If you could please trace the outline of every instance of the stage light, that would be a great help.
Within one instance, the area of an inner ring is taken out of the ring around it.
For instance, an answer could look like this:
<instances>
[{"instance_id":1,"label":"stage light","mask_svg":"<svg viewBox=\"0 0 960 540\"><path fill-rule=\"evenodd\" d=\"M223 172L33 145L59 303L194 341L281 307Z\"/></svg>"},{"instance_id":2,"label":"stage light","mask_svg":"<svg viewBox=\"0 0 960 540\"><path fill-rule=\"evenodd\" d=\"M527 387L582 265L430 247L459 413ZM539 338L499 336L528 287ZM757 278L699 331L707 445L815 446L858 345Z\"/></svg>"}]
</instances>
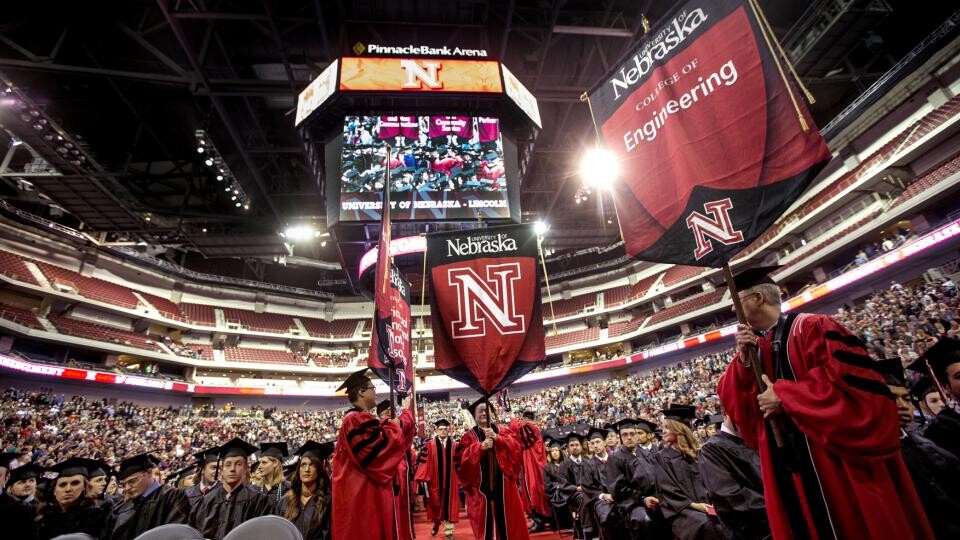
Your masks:
<instances>
[{"instance_id":1,"label":"stage light","mask_svg":"<svg viewBox=\"0 0 960 540\"><path fill-rule=\"evenodd\" d=\"M245 204L243 206L244 211L245 210L249 210L250 205L249 204L249 203Z\"/></svg>"},{"instance_id":2,"label":"stage light","mask_svg":"<svg viewBox=\"0 0 960 540\"><path fill-rule=\"evenodd\" d=\"M231 200L234 201L236 201L237 197L238 196L234 195L232 197L231 195Z\"/></svg>"},{"instance_id":3,"label":"stage light","mask_svg":"<svg viewBox=\"0 0 960 540\"><path fill-rule=\"evenodd\" d=\"M234 205L239 208L240 206L241 208L241 203L239 202L238 202Z\"/></svg>"},{"instance_id":4,"label":"stage light","mask_svg":"<svg viewBox=\"0 0 960 540\"><path fill-rule=\"evenodd\" d=\"M283 237L293 241L304 241L319 236L319 231L316 231L311 225L301 225L297 226L288 226L282 234Z\"/></svg>"},{"instance_id":5,"label":"stage light","mask_svg":"<svg viewBox=\"0 0 960 540\"><path fill-rule=\"evenodd\" d=\"M609 151L601 147L597 147L586 152L581 162L580 173L583 178L585 183L589 186L601 187L608 186L619 174L619 167L616 157Z\"/></svg>"},{"instance_id":6,"label":"stage light","mask_svg":"<svg viewBox=\"0 0 960 540\"><path fill-rule=\"evenodd\" d=\"M541 220L537 220L534 224L534 229L535 233L539 236L543 236L549 229L549 225Z\"/></svg>"},{"instance_id":7,"label":"stage light","mask_svg":"<svg viewBox=\"0 0 960 540\"><path fill-rule=\"evenodd\" d=\"M218 174L216 177L216 180L219 181L223 181L224 179L223 175L222 174Z\"/></svg>"},{"instance_id":8,"label":"stage light","mask_svg":"<svg viewBox=\"0 0 960 540\"><path fill-rule=\"evenodd\" d=\"M203 153L205 151L204 147L200 146L197 148L197 152L199 153Z\"/></svg>"},{"instance_id":9,"label":"stage light","mask_svg":"<svg viewBox=\"0 0 960 540\"><path fill-rule=\"evenodd\" d=\"M204 163L208 166L212 166L213 165L213 161L211 158L207 158Z\"/></svg>"}]
</instances>

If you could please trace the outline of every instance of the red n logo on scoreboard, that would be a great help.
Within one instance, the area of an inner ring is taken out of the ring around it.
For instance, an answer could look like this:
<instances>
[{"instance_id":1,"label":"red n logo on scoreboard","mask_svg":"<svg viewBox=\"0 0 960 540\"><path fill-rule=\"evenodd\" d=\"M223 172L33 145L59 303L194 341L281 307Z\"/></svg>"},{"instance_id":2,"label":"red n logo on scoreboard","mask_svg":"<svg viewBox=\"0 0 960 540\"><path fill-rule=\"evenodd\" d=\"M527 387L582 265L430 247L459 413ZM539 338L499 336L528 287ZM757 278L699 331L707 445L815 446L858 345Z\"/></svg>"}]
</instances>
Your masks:
<instances>
[{"instance_id":1,"label":"red n logo on scoreboard","mask_svg":"<svg viewBox=\"0 0 960 540\"><path fill-rule=\"evenodd\" d=\"M486 266L486 279L480 278L472 268L452 268L448 270L448 283L457 289L458 317L451 322L451 337L455 339L485 336L487 322L491 323L501 335L522 333L526 331L525 316L517 314L515 299L515 282L521 279L520 263L507 263Z\"/></svg>"},{"instance_id":2,"label":"red n logo on scoreboard","mask_svg":"<svg viewBox=\"0 0 960 540\"><path fill-rule=\"evenodd\" d=\"M400 65L407 77L402 85L403 88L412 88L419 89L425 86L430 89L443 89L443 84L439 78L439 71L442 66L439 62L426 61L422 65L415 60L400 60Z\"/></svg>"},{"instance_id":3,"label":"red n logo on scoreboard","mask_svg":"<svg viewBox=\"0 0 960 540\"><path fill-rule=\"evenodd\" d=\"M693 231L697 247L693 255L698 260L713 251L712 239L726 245L742 242L744 238L742 231L734 229L729 213L733 206L730 197L721 200L705 203L704 209L712 218L695 211L686 218L687 227Z\"/></svg>"}]
</instances>

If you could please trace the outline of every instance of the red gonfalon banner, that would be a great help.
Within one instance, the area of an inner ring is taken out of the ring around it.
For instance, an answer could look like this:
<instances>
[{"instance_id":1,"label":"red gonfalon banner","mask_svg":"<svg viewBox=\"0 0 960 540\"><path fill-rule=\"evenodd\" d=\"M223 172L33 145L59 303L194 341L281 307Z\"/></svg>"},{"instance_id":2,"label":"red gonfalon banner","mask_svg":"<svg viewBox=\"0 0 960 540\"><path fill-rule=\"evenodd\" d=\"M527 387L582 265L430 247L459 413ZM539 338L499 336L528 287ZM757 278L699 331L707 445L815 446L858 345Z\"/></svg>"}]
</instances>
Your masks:
<instances>
[{"instance_id":1,"label":"red gonfalon banner","mask_svg":"<svg viewBox=\"0 0 960 540\"><path fill-rule=\"evenodd\" d=\"M374 326L368 360L368 365L381 379L389 384L391 367L395 370L393 376L394 389L399 394L406 394L410 392L413 384L413 364L411 341L411 323L410 288L409 284L395 265L388 263L390 270L390 280L387 289L382 294L379 279L375 299L375 309ZM381 271L378 267L377 271L378 277Z\"/></svg>"},{"instance_id":2,"label":"red gonfalon banner","mask_svg":"<svg viewBox=\"0 0 960 540\"><path fill-rule=\"evenodd\" d=\"M588 94L606 145L620 163L623 180L614 183L614 197L627 252L637 259L688 265L720 267L760 235L802 194L830 158L830 153L801 100L802 95L794 90L795 104L747 0L691 0L676 10ZM802 127L797 114L804 115L808 129Z\"/></svg>"},{"instance_id":3,"label":"red gonfalon banner","mask_svg":"<svg viewBox=\"0 0 960 540\"><path fill-rule=\"evenodd\" d=\"M537 256L537 236L530 225L512 225L467 231L427 234L427 274L432 292L431 309L436 368L444 374L469 386L485 396L492 395L532 370L546 359Z\"/></svg>"}]
</instances>

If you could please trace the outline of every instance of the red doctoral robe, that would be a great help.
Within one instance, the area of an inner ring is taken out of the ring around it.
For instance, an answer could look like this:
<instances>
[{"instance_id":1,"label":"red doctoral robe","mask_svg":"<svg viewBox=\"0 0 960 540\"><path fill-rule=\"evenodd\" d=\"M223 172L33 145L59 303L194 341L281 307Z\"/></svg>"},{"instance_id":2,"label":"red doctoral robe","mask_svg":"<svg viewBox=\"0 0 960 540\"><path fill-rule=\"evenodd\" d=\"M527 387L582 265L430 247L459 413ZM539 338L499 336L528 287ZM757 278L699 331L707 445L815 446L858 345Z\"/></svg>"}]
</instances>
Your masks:
<instances>
[{"instance_id":1,"label":"red doctoral robe","mask_svg":"<svg viewBox=\"0 0 960 540\"><path fill-rule=\"evenodd\" d=\"M774 330L758 339L762 369L774 382L773 387L783 404L778 416L783 418L787 458L775 452L758 404L756 384L752 369L733 360L719 381L718 394L724 407L739 428L745 442L760 453L767 512L775 540L810 537L818 539L885 538L934 538L899 451L899 429L896 408L882 377L869 366L873 363L861 341L827 315L799 314L793 323L780 356L783 362L776 362L773 349ZM792 464L789 471L783 459Z\"/></svg>"},{"instance_id":2,"label":"red doctoral robe","mask_svg":"<svg viewBox=\"0 0 960 540\"><path fill-rule=\"evenodd\" d=\"M543 482L543 469L546 464L546 453L539 427L530 421L511 418L510 429L518 438L521 445L522 455L522 464L520 484L521 496L524 512L528 514L532 511L542 516L551 516L551 509Z\"/></svg>"},{"instance_id":3,"label":"red doctoral robe","mask_svg":"<svg viewBox=\"0 0 960 540\"><path fill-rule=\"evenodd\" d=\"M410 410L404 410L399 417L399 425L389 420L380 421L373 414L353 408L346 414L339 431L332 464L332 540L394 540L399 538L398 523L401 518L397 515L395 507L394 481L413 439L414 419Z\"/></svg>"},{"instance_id":4,"label":"red doctoral robe","mask_svg":"<svg viewBox=\"0 0 960 540\"><path fill-rule=\"evenodd\" d=\"M394 482L395 504L395 508L398 518L398 538L401 540L410 540L414 539L411 509L410 471L409 450L405 452L399 464L397 476Z\"/></svg>"},{"instance_id":5,"label":"red doctoral robe","mask_svg":"<svg viewBox=\"0 0 960 540\"><path fill-rule=\"evenodd\" d=\"M493 427L498 434L492 449L484 452L480 446L485 437L480 428L468 429L459 442L457 450L460 457L457 472L465 491L467 512L476 540L529 540L529 534L516 483L522 467L520 445L511 430ZM493 451L492 476L493 481L491 486L491 461L487 456Z\"/></svg>"},{"instance_id":6,"label":"red doctoral robe","mask_svg":"<svg viewBox=\"0 0 960 540\"><path fill-rule=\"evenodd\" d=\"M460 484L454 465L455 449L458 443L448 436L446 447L441 444L439 438L435 437L428 441L421 452L419 465L415 480L428 483L427 517L434 522L443 521L455 523L459 522L459 490Z\"/></svg>"}]
</instances>

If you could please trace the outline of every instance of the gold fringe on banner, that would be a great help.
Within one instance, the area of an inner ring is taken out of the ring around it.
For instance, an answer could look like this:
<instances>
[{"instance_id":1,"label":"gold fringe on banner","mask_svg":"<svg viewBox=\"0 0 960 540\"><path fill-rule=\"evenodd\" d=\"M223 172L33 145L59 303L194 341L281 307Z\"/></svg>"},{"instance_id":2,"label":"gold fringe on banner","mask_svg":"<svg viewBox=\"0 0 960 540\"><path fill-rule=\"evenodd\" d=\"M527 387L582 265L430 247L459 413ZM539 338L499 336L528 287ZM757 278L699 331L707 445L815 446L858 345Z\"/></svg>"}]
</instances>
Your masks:
<instances>
[{"instance_id":1,"label":"gold fringe on banner","mask_svg":"<svg viewBox=\"0 0 960 540\"><path fill-rule=\"evenodd\" d=\"M813 104L816 102L815 98L797 74L793 66L779 41L776 37L764 13L755 0L750 0L753 8L762 26L767 32L776 46L779 53L783 61L787 66L797 85L803 92L809 104Z\"/></svg>"},{"instance_id":2,"label":"gold fringe on banner","mask_svg":"<svg viewBox=\"0 0 960 540\"><path fill-rule=\"evenodd\" d=\"M770 50L776 66L781 77L784 82L789 97L797 115L802 130L807 132L810 128L801 109L789 80L784 71L779 58L771 43L771 38L768 36L763 24L760 24L761 33L768 48ZM759 19L762 17L759 6L756 4L756 0L749 0L750 5L755 15Z\"/></svg>"}]
</instances>

